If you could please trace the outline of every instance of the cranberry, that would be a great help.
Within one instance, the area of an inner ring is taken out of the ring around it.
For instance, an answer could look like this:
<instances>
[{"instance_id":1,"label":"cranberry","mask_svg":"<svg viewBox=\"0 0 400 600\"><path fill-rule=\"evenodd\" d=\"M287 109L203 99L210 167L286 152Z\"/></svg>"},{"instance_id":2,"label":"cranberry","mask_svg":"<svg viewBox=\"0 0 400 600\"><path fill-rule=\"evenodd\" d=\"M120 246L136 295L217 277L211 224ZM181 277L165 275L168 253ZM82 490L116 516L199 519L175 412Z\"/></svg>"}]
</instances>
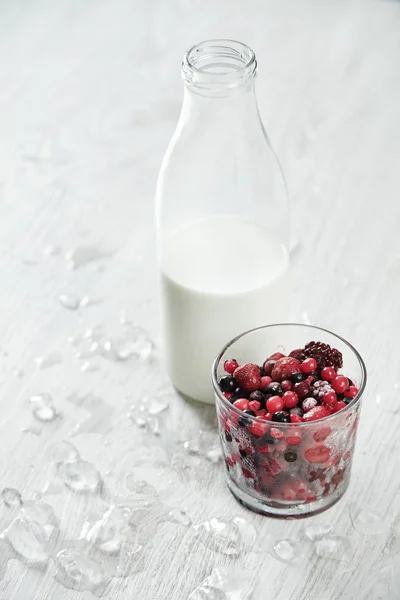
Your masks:
<instances>
[{"instance_id":1,"label":"cranberry","mask_svg":"<svg viewBox=\"0 0 400 600\"><path fill-rule=\"evenodd\" d=\"M315 359L313 358L307 358L301 363L300 368L303 373L309 374L317 369L317 363Z\"/></svg>"},{"instance_id":2,"label":"cranberry","mask_svg":"<svg viewBox=\"0 0 400 600\"><path fill-rule=\"evenodd\" d=\"M312 421L321 419L330 415L330 413L328 409L322 406L316 406L304 414L303 419L303 421Z\"/></svg>"},{"instance_id":3,"label":"cranberry","mask_svg":"<svg viewBox=\"0 0 400 600\"><path fill-rule=\"evenodd\" d=\"M331 407L331 406L335 406L335 405L337 401L337 397L335 392L331 391L332 392L328 392L323 395L322 399L325 404Z\"/></svg>"},{"instance_id":4,"label":"cranberry","mask_svg":"<svg viewBox=\"0 0 400 600\"><path fill-rule=\"evenodd\" d=\"M271 398L267 399L266 404L266 405L268 412L272 413L272 414L282 410L284 407L284 399L279 396L272 396Z\"/></svg>"},{"instance_id":5,"label":"cranberry","mask_svg":"<svg viewBox=\"0 0 400 600\"><path fill-rule=\"evenodd\" d=\"M331 384L334 391L338 393L342 393L349 387L349 383L347 378L346 377L342 375L338 375L332 380Z\"/></svg>"},{"instance_id":6,"label":"cranberry","mask_svg":"<svg viewBox=\"0 0 400 600\"><path fill-rule=\"evenodd\" d=\"M243 398L241 399L239 399L234 402L233 405L234 406L240 410L243 411L249 408L249 402L247 399Z\"/></svg>"},{"instance_id":7,"label":"cranberry","mask_svg":"<svg viewBox=\"0 0 400 600\"><path fill-rule=\"evenodd\" d=\"M316 407L318 403L317 400L311 397L307 397L302 403L302 408L304 412L307 412Z\"/></svg>"},{"instance_id":8,"label":"cranberry","mask_svg":"<svg viewBox=\"0 0 400 600\"><path fill-rule=\"evenodd\" d=\"M290 422L293 423L298 423L303 421L303 419L300 415L294 414L290 414Z\"/></svg>"},{"instance_id":9,"label":"cranberry","mask_svg":"<svg viewBox=\"0 0 400 600\"><path fill-rule=\"evenodd\" d=\"M358 389L356 386L351 386L346 390L345 395L347 397L354 398L357 394L359 390Z\"/></svg>"},{"instance_id":10,"label":"cranberry","mask_svg":"<svg viewBox=\"0 0 400 600\"><path fill-rule=\"evenodd\" d=\"M293 387L293 391L297 394L300 399L304 398L310 394L311 389L309 384L305 381L302 381L298 383L295 383Z\"/></svg>"},{"instance_id":11,"label":"cranberry","mask_svg":"<svg viewBox=\"0 0 400 600\"><path fill-rule=\"evenodd\" d=\"M281 383L281 387L285 390L283 391L288 391L292 390L293 385L291 381L289 380L283 380Z\"/></svg>"},{"instance_id":12,"label":"cranberry","mask_svg":"<svg viewBox=\"0 0 400 600\"><path fill-rule=\"evenodd\" d=\"M238 362L234 359L229 359L224 362L224 370L228 373L232 375L234 372L239 366Z\"/></svg>"},{"instance_id":13,"label":"cranberry","mask_svg":"<svg viewBox=\"0 0 400 600\"><path fill-rule=\"evenodd\" d=\"M289 409L294 407L297 405L298 401L298 397L296 393L292 391L287 391L283 394L282 399L284 403L284 407Z\"/></svg>"},{"instance_id":14,"label":"cranberry","mask_svg":"<svg viewBox=\"0 0 400 600\"><path fill-rule=\"evenodd\" d=\"M254 411L255 412L259 411L259 410L261 406L260 402L256 401L257 400L253 400L249 402L248 407L250 409Z\"/></svg>"},{"instance_id":15,"label":"cranberry","mask_svg":"<svg viewBox=\"0 0 400 600\"><path fill-rule=\"evenodd\" d=\"M329 382L333 380L336 376L336 372L335 372L334 368L330 367L324 367L321 371L321 375L322 379Z\"/></svg>"},{"instance_id":16,"label":"cranberry","mask_svg":"<svg viewBox=\"0 0 400 600\"><path fill-rule=\"evenodd\" d=\"M275 360L271 360L267 359L263 364L263 369L266 375L269 376L270 376L275 365L276 361Z\"/></svg>"},{"instance_id":17,"label":"cranberry","mask_svg":"<svg viewBox=\"0 0 400 600\"><path fill-rule=\"evenodd\" d=\"M269 384L271 384L273 380L272 379L270 376L266 375L261 377L260 389L261 391L265 391Z\"/></svg>"}]
</instances>

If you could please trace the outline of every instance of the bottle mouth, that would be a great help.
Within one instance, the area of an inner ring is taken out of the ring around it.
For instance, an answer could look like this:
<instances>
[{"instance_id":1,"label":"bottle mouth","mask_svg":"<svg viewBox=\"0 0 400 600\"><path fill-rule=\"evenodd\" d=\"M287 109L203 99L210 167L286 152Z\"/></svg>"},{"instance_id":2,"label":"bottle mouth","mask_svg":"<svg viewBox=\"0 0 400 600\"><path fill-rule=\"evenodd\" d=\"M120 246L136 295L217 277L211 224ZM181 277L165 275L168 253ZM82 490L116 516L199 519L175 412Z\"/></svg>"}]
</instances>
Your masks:
<instances>
[{"instance_id":1,"label":"bottle mouth","mask_svg":"<svg viewBox=\"0 0 400 600\"><path fill-rule=\"evenodd\" d=\"M185 54L182 65L182 76L186 84L200 92L224 90L231 90L243 87L257 75L257 63L255 54L249 46L237 41L225 39L205 41L195 45Z\"/></svg>"}]
</instances>

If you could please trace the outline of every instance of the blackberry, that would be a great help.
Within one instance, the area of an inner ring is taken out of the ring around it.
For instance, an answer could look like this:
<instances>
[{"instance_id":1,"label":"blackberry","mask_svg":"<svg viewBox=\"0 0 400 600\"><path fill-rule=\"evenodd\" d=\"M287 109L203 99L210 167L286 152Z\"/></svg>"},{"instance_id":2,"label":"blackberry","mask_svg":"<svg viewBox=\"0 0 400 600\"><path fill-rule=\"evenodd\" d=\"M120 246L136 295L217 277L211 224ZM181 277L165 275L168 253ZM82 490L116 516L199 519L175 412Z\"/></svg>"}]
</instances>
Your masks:
<instances>
[{"instance_id":1,"label":"blackberry","mask_svg":"<svg viewBox=\"0 0 400 600\"><path fill-rule=\"evenodd\" d=\"M261 391L257 390L253 392L252 392L249 397L249 401L256 401L260 403L260 409L265 409L266 407L266 397Z\"/></svg>"},{"instance_id":2,"label":"blackberry","mask_svg":"<svg viewBox=\"0 0 400 600\"><path fill-rule=\"evenodd\" d=\"M341 352L327 344L320 342L310 341L303 350L304 358L314 358L317 362L319 369L330 366L338 370L343 366L343 358Z\"/></svg>"}]
</instances>

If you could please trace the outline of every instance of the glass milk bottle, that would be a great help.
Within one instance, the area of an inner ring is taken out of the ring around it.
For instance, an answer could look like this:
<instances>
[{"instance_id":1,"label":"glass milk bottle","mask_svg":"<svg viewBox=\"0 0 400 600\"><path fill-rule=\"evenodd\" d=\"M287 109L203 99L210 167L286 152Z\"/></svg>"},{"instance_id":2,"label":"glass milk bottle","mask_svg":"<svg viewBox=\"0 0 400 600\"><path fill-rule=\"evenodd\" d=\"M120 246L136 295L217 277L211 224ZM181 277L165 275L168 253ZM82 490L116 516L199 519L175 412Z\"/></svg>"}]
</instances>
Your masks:
<instances>
[{"instance_id":1,"label":"glass milk bottle","mask_svg":"<svg viewBox=\"0 0 400 600\"><path fill-rule=\"evenodd\" d=\"M174 386L185 395L196 400L212 403L211 367L217 352L233 337L255 327L288 320L288 208L286 185L278 162L270 145L260 117L255 94L257 63L254 52L244 44L229 40L212 40L198 44L186 53L182 66L184 85L184 100L178 124L161 166L156 192L156 215L162 332L165 366Z\"/></svg>"}]
</instances>

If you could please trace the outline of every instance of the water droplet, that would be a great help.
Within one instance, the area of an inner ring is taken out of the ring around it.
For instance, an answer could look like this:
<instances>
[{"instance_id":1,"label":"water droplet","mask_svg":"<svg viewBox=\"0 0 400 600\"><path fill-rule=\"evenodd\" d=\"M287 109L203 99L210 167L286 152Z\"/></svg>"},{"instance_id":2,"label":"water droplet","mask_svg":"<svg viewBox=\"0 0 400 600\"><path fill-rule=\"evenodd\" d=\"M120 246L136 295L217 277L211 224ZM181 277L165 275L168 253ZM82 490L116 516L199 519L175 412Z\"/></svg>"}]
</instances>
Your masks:
<instances>
[{"instance_id":1,"label":"water droplet","mask_svg":"<svg viewBox=\"0 0 400 600\"><path fill-rule=\"evenodd\" d=\"M201 454L203 450L202 446L201 441L198 437L198 439L194 439L185 441L183 444L184 449L190 454L196 455Z\"/></svg>"},{"instance_id":2,"label":"water droplet","mask_svg":"<svg viewBox=\"0 0 400 600\"><path fill-rule=\"evenodd\" d=\"M298 551L297 547L295 543L289 540L285 539L280 541L275 544L273 548L274 556L283 562L289 563L295 560L298 556Z\"/></svg>"},{"instance_id":3,"label":"water droplet","mask_svg":"<svg viewBox=\"0 0 400 600\"><path fill-rule=\"evenodd\" d=\"M63 294L59 296L59 300L62 306L67 309L75 311L76 309L77 311L80 306L80 299L78 296L70 294Z\"/></svg>"},{"instance_id":4,"label":"water droplet","mask_svg":"<svg viewBox=\"0 0 400 600\"><path fill-rule=\"evenodd\" d=\"M305 528L304 533L307 538L312 541L318 541L322 539L327 535L331 534L333 531L333 527L328 524L319 524L321 525L315 524L317 525L311 525Z\"/></svg>"},{"instance_id":5,"label":"water droplet","mask_svg":"<svg viewBox=\"0 0 400 600\"><path fill-rule=\"evenodd\" d=\"M169 402L164 398L160 397L156 397L156 398L151 399L148 404L147 409L150 415L157 415L166 410L169 408Z\"/></svg>"},{"instance_id":6,"label":"water droplet","mask_svg":"<svg viewBox=\"0 0 400 600\"><path fill-rule=\"evenodd\" d=\"M49 256L56 256L60 254L61 254L62 249L58 247L53 245L49 245L44 251L44 255Z\"/></svg>"},{"instance_id":7,"label":"water droplet","mask_svg":"<svg viewBox=\"0 0 400 600\"><path fill-rule=\"evenodd\" d=\"M102 301L98 298L92 298L86 295L82 297L80 301L80 307L82 307L100 304Z\"/></svg>"},{"instance_id":8,"label":"water droplet","mask_svg":"<svg viewBox=\"0 0 400 600\"><path fill-rule=\"evenodd\" d=\"M194 526L194 529L200 540L206 547L226 555L237 556L240 554L240 535L237 526L232 522L225 522L214 518L210 520Z\"/></svg>"},{"instance_id":9,"label":"water droplet","mask_svg":"<svg viewBox=\"0 0 400 600\"><path fill-rule=\"evenodd\" d=\"M103 594L110 581L99 564L89 558L73 547L68 547L58 552L55 562L56 570L55 579L65 587L77 591L89 591L100 597Z\"/></svg>"},{"instance_id":10,"label":"water droplet","mask_svg":"<svg viewBox=\"0 0 400 600\"><path fill-rule=\"evenodd\" d=\"M112 361L125 361L133 357L138 359L144 361L152 357L155 352L155 345L147 332L139 326L135 326L128 322L122 326L124 330L122 336L118 338L114 338L105 340L102 345L102 355L106 358Z\"/></svg>"},{"instance_id":11,"label":"water droplet","mask_svg":"<svg viewBox=\"0 0 400 600\"><path fill-rule=\"evenodd\" d=\"M386 514L382 514L378 512L371 507L367 506L360 507L355 504L350 504L350 515L354 528L363 535L376 535L382 533L390 528L390 520Z\"/></svg>"},{"instance_id":12,"label":"water droplet","mask_svg":"<svg viewBox=\"0 0 400 600\"><path fill-rule=\"evenodd\" d=\"M101 252L96 248L92 246L80 246L67 252L65 256L67 268L72 269L77 269L91 262L95 261L112 256L112 253L107 253Z\"/></svg>"},{"instance_id":13,"label":"water droplet","mask_svg":"<svg viewBox=\"0 0 400 600\"><path fill-rule=\"evenodd\" d=\"M193 591L188 598L188 600L245 600L249 599L254 589L253 577L250 573L246 573L232 567L218 567L213 570L210 576L205 579L200 586Z\"/></svg>"},{"instance_id":14,"label":"water droplet","mask_svg":"<svg viewBox=\"0 0 400 600\"><path fill-rule=\"evenodd\" d=\"M92 433L90 432L100 433L104 435L108 433L112 426L112 417L114 413L114 408L108 405L102 397L91 394L80 395L75 392L67 397L67 400L75 405L83 408L90 413L87 417L83 418L76 426L71 435L77 435L81 433Z\"/></svg>"},{"instance_id":15,"label":"water droplet","mask_svg":"<svg viewBox=\"0 0 400 600\"><path fill-rule=\"evenodd\" d=\"M316 553L321 557L338 561L348 562L351 557L352 547L349 539L341 536L326 536L318 542Z\"/></svg>"},{"instance_id":16,"label":"water droplet","mask_svg":"<svg viewBox=\"0 0 400 600\"><path fill-rule=\"evenodd\" d=\"M66 486L75 492L82 493L95 493L101 490L102 483L101 476L95 467L90 463L81 459L78 459L73 462L61 463L58 468L58 475Z\"/></svg>"},{"instance_id":17,"label":"water droplet","mask_svg":"<svg viewBox=\"0 0 400 600\"><path fill-rule=\"evenodd\" d=\"M35 362L37 366L40 370L49 368L53 366L62 362L62 357L61 353L53 352L45 356L35 358Z\"/></svg>"},{"instance_id":18,"label":"water droplet","mask_svg":"<svg viewBox=\"0 0 400 600\"><path fill-rule=\"evenodd\" d=\"M12 509L19 508L22 504L22 498L21 493L17 490L13 488L4 488L1 494L1 498L4 504L9 508L14 508Z\"/></svg>"},{"instance_id":19,"label":"water droplet","mask_svg":"<svg viewBox=\"0 0 400 600\"><path fill-rule=\"evenodd\" d=\"M82 365L80 370L84 373L87 372L94 372L100 370L100 367L92 362L90 361L85 361Z\"/></svg>"},{"instance_id":20,"label":"water droplet","mask_svg":"<svg viewBox=\"0 0 400 600\"><path fill-rule=\"evenodd\" d=\"M244 548L249 549L253 547L256 541L257 537L257 533L256 529L252 523L246 519L242 517L235 517L233 520L238 530L240 536L241 542L241 546Z\"/></svg>"},{"instance_id":21,"label":"water droplet","mask_svg":"<svg viewBox=\"0 0 400 600\"><path fill-rule=\"evenodd\" d=\"M77 449L70 443L66 441L61 441L51 446L50 450L50 454L51 458L56 465L59 465L63 463L70 463L75 462L80 459L80 455Z\"/></svg>"},{"instance_id":22,"label":"water droplet","mask_svg":"<svg viewBox=\"0 0 400 600\"><path fill-rule=\"evenodd\" d=\"M50 394L44 393L32 396L28 399L32 407L32 412L34 416L38 421L45 422L49 422L53 421L61 416L56 410L53 405L53 399Z\"/></svg>"},{"instance_id":23,"label":"water droplet","mask_svg":"<svg viewBox=\"0 0 400 600\"><path fill-rule=\"evenodd\" d=\"M191 520L185 511L178 508L174 508L168 513L167 517L170 521L181 524L187 526L191 525Z\"/></svg>"},{"instance_id":24,"label":"water droplet","mask_svg":"<svg viewBox=\"0 0 400 600\"><path fill-rule=\"evenodd\" d=\"M206 457L209 461L213 463L217 463L221 461L222 459L222 449L219 447L215 447L206 452Z\"/></svg>"}]
</instances>

